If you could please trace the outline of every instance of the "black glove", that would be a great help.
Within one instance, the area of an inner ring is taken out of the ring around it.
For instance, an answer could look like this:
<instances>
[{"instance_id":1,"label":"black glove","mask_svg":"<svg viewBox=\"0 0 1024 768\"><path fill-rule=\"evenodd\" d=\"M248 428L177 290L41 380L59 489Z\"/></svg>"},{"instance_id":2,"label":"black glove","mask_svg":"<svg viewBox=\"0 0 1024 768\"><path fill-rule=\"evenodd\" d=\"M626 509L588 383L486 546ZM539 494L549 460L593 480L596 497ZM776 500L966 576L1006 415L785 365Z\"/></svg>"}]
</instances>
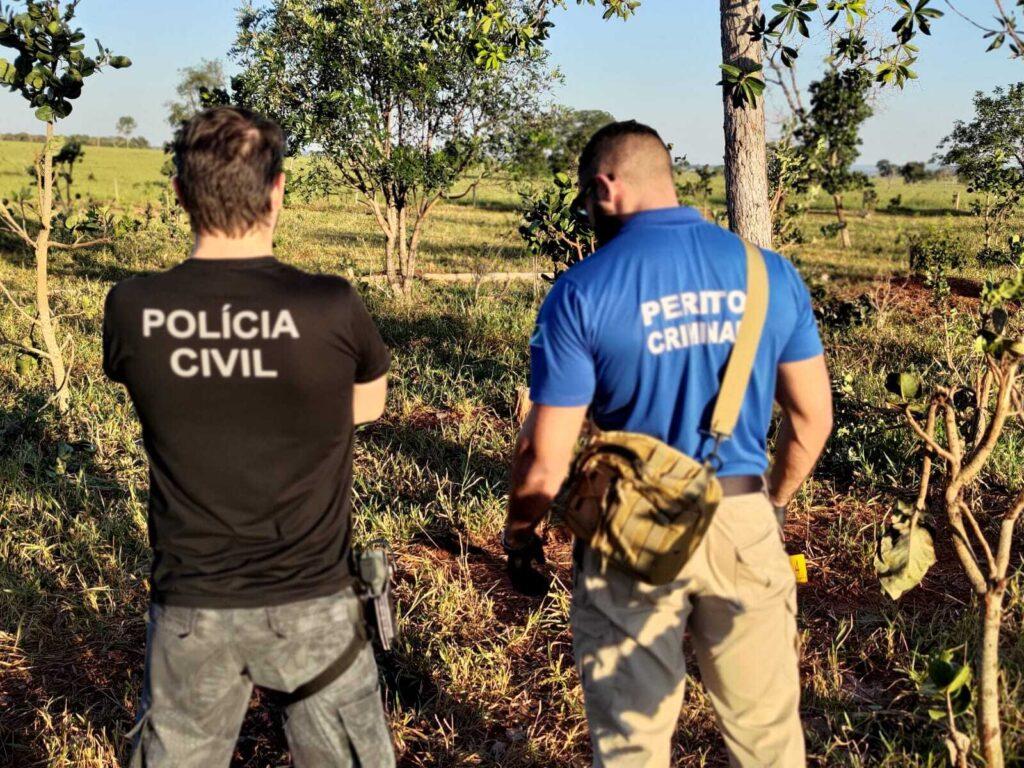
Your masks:
<instances>
[{"instance_id":1,"label":"black glove","mask_svg":"<svg viewBox=\"0 0 1024 768\"><path fill-rule=\"evenodd\" d=\"M508 545L506 539L502 537L502 546L508 558L507 568L513 588L521 594L533 597L542 597L547 593L551 583L551 578L541 572L534 567L534 563L544 566L545 562L542 539L532 532L527 543L519 547L513 548Z\"/></svg>"}]
</instances>

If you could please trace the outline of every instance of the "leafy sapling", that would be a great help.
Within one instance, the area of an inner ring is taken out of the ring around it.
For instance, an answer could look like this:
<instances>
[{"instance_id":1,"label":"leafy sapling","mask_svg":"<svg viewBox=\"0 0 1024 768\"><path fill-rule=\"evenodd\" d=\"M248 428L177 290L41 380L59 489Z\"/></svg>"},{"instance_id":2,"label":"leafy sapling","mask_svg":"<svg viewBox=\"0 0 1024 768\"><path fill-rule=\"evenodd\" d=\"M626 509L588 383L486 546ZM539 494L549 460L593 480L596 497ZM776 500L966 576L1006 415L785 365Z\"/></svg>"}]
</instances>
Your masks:
<instances>
[{"instance_id":1,"label":"leafy sapling","mask_svg":"<svg viewBox=\"0 0 1024 768\"><path fill-rule=\"evenodd\" d=\"M37 196L30 209L34 219L16 217L8 200L0 200L0 227L36 254L35 312L20 302L4 284L0 289L31 330L27 341L0 340L30 355L48 362L56 405L63 414L68 408L68 376L70 368L64 361L65 345L60 342L57 325L49 303L48 260L51 249L76 250L96 245L105 239L91 238L66 225L64 229L71 241L54 238L54 158L58 151L54 124L72 113L74 101L81 97L85 80L106 68L119 69L132 65L127 57L116 55L97 41L97 53L91 56L86 53L86 35L73 24L80 0L26 0L23 11L0 4L0 49L9 49L15 54L13 61L0 57L0 84L22 97L39 121L46 124L46 139L35 161ZM41 339L41 349L31 339L37 334Z\"/></svg>"}]
</instances>

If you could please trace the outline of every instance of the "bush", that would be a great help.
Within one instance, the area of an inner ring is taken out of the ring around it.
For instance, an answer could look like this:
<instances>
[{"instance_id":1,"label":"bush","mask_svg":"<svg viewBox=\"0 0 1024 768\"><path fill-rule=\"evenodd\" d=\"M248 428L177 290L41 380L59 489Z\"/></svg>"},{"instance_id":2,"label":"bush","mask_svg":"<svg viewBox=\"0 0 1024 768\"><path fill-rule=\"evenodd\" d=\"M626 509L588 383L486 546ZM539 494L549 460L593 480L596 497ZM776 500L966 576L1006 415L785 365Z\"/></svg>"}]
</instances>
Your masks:
<instances>
[{"instance_id":1,"label":"bush","mask_svg":"<svg viewBox=\"0 0 1024 768\"><path fill-rule=\"evenodd\" d=\"M566 173L557 173L547 188L522 194L522 222L519 233L531 253L547 258L552 262L553 272L547 279L554 280L563 272L592 253L596 246L594 234L585 218L572 208L576 195L575 186Z\"/></svg>"},{"instance_id":2,"label":"bush","mask_svg":"<svg viewBox=\"0 0 1024 768\"><path fill-rule=\"evenodd\" d=\"M934 291L938 301L949 295L948 276L952 270L962 269L968 261L967 243L948 229L937 229L920 233L914 233L907 236L910 271L914 274L924 279L925 285Z\"/></svg>"}]
</instances>

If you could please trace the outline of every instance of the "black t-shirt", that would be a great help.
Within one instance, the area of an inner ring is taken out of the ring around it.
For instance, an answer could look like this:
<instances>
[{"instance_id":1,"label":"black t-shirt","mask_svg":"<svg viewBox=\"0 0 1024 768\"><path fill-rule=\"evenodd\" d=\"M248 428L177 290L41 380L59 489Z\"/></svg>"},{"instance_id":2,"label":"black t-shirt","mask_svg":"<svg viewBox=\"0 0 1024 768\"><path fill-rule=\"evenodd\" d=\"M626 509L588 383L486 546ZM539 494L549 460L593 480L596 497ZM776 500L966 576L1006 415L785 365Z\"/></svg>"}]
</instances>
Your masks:
<instances>
[{"instance_id":1,"label":"black t-shirt","mask_svg":"<svg viewBox=\"0 0 1024 768\"><path fill-rule=\"evenodd\" d=\"M243 607L273 605L335 593L349 581L350 495L352 478L353 384L370 382L387 373L389 353L356 291L341 277L307 274L269 257L225 260L190 259L165 273L129 279L112 288L107 300L104 323L104 370L111 379L126 384L139 416L150 464L149 539L154 552L150 596L159 603L200 607Z\"/></svg>"}]
</instances>

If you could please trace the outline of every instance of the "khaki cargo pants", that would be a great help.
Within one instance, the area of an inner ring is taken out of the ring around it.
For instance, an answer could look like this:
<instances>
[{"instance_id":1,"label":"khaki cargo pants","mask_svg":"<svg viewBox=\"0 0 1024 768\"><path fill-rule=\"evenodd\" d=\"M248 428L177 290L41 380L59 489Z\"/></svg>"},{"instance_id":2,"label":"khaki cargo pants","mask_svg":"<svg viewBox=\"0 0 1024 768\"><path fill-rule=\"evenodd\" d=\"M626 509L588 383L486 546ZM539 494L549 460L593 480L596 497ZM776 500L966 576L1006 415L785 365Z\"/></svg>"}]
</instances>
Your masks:
<instances>
[{"instance_id":1,"label":"khaki cargo pants","mask_svg":"<svg viewBox=\"0 0 1024 768\"><path fill-rule=\"evenodd\" d=\"M661 587L648 586L613 568L603 568L598 555L584 546L578 556L571 616L576 661L582 684L596 768L667 768L670 762L671 742L683 703L686 669L682 643L687 629L733 767L803 768L805 761L803 733L798 711L800 694L796 621L796 586L772 508L763 493L724 498L705 538L676 581Z\"/></svg>"}]
</instances>

